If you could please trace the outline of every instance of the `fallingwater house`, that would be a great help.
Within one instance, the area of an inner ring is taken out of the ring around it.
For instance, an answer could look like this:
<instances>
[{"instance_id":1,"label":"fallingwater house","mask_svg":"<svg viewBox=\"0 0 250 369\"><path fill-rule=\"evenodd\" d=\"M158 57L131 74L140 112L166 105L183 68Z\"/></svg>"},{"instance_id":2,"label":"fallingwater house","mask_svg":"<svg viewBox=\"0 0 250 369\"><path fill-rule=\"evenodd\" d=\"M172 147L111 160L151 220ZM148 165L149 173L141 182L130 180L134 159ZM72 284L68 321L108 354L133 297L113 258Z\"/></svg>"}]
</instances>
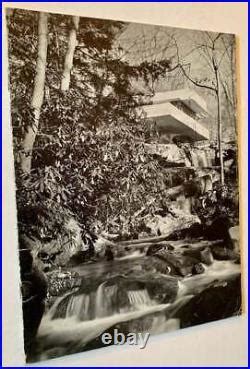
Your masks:
<instances>
[{"instance_id":1,"label":"fallingwater house","mask_svg":"<svg viewBox=\"0 0 250 369\"><path fill-rule=\"evenodd\" d=\"M182 89L173 91L159 92L154 95L152 99L152 103L148 105L144 105L143 107L148 119L153 119L156 123L156 125L160 132L168 136L171 143L173 139L178 137L183 142L191 142L205 140L209 140L209 130L202 122L202 117L208 114L207 105L203 98L196 93L196 92L189 89Z\"/></svg>"},{"instance_id":2,"label":"fallingwater house","mask_svg":"<svg viewBox=\"0 0 250 369\"><path fill-rule=\"evenodd\" d=\"M209 114L206 101L195 91L189 88L169 91L157 92L153 96L147 97L143 97L143 103L140 109L141 113L146 115L147 120L153 121L160 136L160 144L145 144L147 151L154 155L161 156L165 163L166 169L166 173L172 177L177 173L183 173L185 179L183 185L173 186L169 191L169 195L172 199L175 206L186 213L191 215L194 200L197 195L212 191L213 183L219 179L219 174L215 167L215 152L210 146L210 138L208 122L204 119L210 116ZM158 231L164 231L160 226Z\"/></svg>"},{"instance_id":3,"label":"fallingwater house","mask_svg":"<svg viewBox=\"0 0 250 369\"><path fill-rule=\"evenodd\" d=\"M215 166L215 151L210 146L210 141L209 124L205 118L209 117L207 105L205 100L193 90L186 88L172 91L156 92L153 97L146 98L146 105L143 104L140 109L142 113L146 114L146 118L154 122L157 130L160 135L160 142L163 144L153 145L148 145L148 149L166 158L163 154L166 150L180 154L182 153L182 157L184 161L181 166L210 168ZM183 143L186 144L186 151L185 149ZM178 144L182 144L181 149Z\"/></svg>"}]
</instances>

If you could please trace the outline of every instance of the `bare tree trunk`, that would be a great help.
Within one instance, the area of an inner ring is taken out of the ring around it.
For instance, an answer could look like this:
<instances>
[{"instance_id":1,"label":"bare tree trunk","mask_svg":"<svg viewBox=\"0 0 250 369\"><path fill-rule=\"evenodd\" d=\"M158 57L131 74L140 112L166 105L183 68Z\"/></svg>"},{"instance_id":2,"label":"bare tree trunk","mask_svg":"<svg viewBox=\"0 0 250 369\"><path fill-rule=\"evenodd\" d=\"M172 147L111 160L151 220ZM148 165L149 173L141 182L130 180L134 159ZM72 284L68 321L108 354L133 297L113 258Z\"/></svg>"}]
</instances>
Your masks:
<instances>
[{"instance_id":1,"label":"bare tree trunk","mask_svg":"<svg viewBox=\"0 0 250 369\"><path fill-rule=\"evenodd\" d=\"M44 97L45 76L47 55L48 35L48 14L46 13L40 12L39 16L38 33L38 54L36 66L36 74L34 83L34 87L31 105L34 114L33 121L27 128L22 144L21 165L22 170L26 173L30 173L31 169L32 154L33 148L39 125L40 112Z\"/></svg>"},{"instance_id":2,"label":"bare tree trunk","mask_svg":"<svg viewBox=\"0 0 250 369\"><path fill-rule=\"evenodd\" d=\"M70 76L71 70L73 66L73 59L75 50L77 43L77 31L79 27L79 17L77 16L73 16L72 19L73 26L71 30L70 30L68 42L68 49L65 58L64 69L61 84L61 90L66 92L69 88L70 82Z\"/></svg>"},{"instance_id":3,"label":"bare tree trunk","mask_svg":"<svg viewBox=\"0 0 250 369\"><path fill-rule=\"evenodd\" d=\"M231 81L232 97L233 105L234 113L233 111L234 117L234 123L235 133L236 137L238 137L237 124L237 113L236 115L237 109L237 100L235 84L236 84L236 72L235 68L236 64L236 52L235 47L236 49L236 45L234 42L231 46L231 56L230 60L231 68Z\"/></svg>"},{"instance_id":4,"label":"bare tree trunk","mask_svg":"<svg viewBox=\"0 0 250 369\"><path fill-rule=\"evenodd\" d=\"M216 96L217 100L217 115L218 133L217 132L218 140L218 145L220 164L220 170L221 180L221 184L224 185L224 162L223 158L222 139L222 129L221 112L221 108L220 89L220 84L217 66L215 69L215 74L217 86Z\"/></svg>"}]
</instances>

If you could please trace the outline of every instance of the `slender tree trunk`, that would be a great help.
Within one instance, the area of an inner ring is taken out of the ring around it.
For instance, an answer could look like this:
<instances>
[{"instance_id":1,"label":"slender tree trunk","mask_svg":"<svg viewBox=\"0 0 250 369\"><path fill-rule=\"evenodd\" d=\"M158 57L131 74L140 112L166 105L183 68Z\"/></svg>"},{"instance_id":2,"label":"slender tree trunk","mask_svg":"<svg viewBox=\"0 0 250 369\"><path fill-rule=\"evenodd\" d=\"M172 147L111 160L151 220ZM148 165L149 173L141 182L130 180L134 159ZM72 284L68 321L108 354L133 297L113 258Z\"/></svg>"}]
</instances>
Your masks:
<instances>
[{"instance_id":1,"label":"slender tree trunk","mask_svg":"<svg viewBox=\"0 0 250 369\"><path fill-rule=\"evenodd\" d=\"M233 105L234 113L233 111L234 119L234 125L236 138L238 137L237 124L237 100L235 84L236 84L236 60L236 51L235 36L234 38L234 42L231 46L231 56L230 60L231 68L231 81L232 97Z\"/></svg>"},{"instance_id":2,"label":"slender tree trunk","mask_svg":"<svg viewBox=\"0 0 250 369\"><path fill-rule=\"evenodd\" d=\"M221 111L221 106L220 87L220 82L217 68L215 68L215 73L217 88L216 94L217 102L217 114L218 134L217 132L218 140L218 145L220 164L220 170L221 180L221 184L224 185L224 162L223 157L222 138L222 130Z\"/></svg>"},{"instance_id":3,"label":"slender tree trunk","mask_svg":"<svg viewBox=\"0 0 250 369\"><path fill-rule=\"evenodd\" d=\"M72 22L73 26L69 33L68 46L67 52L65 58L64 69L61 84L61 90L66 92L69 88L70 82L70 76L71 70L73 66L73 59L75 50L77 43L77 31L79 27L79 17L77 16L73 16L72 18Z\"/></svg>"},{"instance_id":4,"label":"slender tree trunk","mask_svg":"<svg viewBox=\"0 0 250 369\"><path fill-rule=\"evenodd\" d=\"M48 14L46 13L40 12L39 16L38 31L38 54L36 66L36 74L34 83L34 87L31 105L34 114L32 123L28 126L22 143L21 166L22 170L26 173L30 173L31 169L32 156L33 148L39 126L40 113L43 102L44 96L45 76L47 55L48 35Z\"/></svg>"}]
</instances>

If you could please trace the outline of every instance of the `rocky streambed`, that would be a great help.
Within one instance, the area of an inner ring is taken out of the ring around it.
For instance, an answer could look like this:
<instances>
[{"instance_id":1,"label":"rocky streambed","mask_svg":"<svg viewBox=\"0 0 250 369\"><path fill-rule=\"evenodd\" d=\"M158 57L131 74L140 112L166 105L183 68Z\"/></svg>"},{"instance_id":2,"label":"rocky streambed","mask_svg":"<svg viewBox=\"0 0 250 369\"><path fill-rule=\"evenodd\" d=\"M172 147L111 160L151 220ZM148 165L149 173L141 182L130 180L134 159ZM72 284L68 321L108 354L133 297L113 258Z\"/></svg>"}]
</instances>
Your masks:
<instances>
[{"instance_id":1,"label":"rocky streambed","mask_svg":"<svg viewBox=\"0 0 250 369\"><path fill-rule=\"evenodd\" d=\"M153 335L212 321L240 314L241 310L241 291L239 254L237 250L223 240L208 240L200 237L191 239L167 240L162 237L154 237L141 240L125 241L117 245L123 252L109 260L90 261L79 265L72 265L52 271L47 274L49 287L46 311L42 319L36 338L36 343L29 354L29 361L43 360L59 356L96 348L104 346L101 339L102 333L107 332L113 334L115 328L120 332L127 334L131 332L148 332Z\"/></svg>"}]
</instances>

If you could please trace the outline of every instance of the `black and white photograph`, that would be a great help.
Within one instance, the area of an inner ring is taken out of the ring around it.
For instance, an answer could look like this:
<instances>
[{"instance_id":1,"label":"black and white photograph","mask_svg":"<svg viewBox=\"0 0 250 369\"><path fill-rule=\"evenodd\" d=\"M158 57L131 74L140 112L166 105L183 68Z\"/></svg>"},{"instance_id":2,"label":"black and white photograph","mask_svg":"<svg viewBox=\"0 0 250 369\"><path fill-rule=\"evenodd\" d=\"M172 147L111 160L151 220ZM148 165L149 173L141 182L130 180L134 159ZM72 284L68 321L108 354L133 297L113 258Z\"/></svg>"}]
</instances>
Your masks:
<instances>
[{"instance_id":1,"label":"black and white photograph","mask_svg":"<svg viewBox=\"0 0 250 369\"><path fill-rule=\"evenodd\" d=\"M242 315L239 197L239 183L237 93L237 58L235 34L178 28L40 11L7 8L6 13L10 109L15 178L20 274L20 294L22 302L24 349L27 363L34 363L109 346L136 346L139 353L146 349L152 337L203 324Z\"/></svg>"}]
</instances>

